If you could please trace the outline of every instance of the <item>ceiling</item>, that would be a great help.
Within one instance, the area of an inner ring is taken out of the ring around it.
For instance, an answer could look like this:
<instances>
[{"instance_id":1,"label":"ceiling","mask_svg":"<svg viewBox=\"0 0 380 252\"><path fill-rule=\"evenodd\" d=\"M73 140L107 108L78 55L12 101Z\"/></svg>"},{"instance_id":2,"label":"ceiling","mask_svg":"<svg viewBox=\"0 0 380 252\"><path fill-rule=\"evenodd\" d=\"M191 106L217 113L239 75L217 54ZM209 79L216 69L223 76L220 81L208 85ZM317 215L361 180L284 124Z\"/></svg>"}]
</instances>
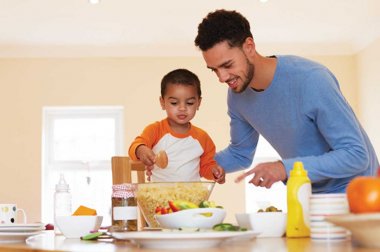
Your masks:
<instances>
[{"instance_id":1,"label":"ceiling","mask_svg":"<svg viewBox=\"0 0 380 252\"><path fill-rule=\"evenodd\" d=\"M197 32L197 25L208 12L221 8L237 10L249 19L258 50L271 53L301 52L311 54L354 54L380 37L380 0L320 0L316 1L304 0L269 0L263 3L258 0L140 0L103 0L97 5L91 5L85 0L0 0L0 57L61 57L94 56L199 56L199 52L195 47L193 42Z\"/></svg>"}]
</instances>

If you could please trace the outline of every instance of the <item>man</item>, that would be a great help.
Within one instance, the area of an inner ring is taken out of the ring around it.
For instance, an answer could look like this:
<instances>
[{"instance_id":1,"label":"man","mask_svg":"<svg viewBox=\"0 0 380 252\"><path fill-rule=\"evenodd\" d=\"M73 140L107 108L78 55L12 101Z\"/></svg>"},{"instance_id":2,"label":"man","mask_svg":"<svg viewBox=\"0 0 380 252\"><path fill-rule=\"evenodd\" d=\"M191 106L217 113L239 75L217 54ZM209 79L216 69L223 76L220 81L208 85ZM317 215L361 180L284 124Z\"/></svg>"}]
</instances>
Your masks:
<instances>
[{"instance_id":1,"label":"man","mask_svg":"<svg viewBox=\"0 0 380 252\"><path fill-rule=\"evenodd\" d=\"M286 181L295 161L302 161L312 182L313 193L332 193L343 192L351 179L360 175L373 175L379 164L374 150L367 136L341 92L336 78L327 68L315 62L296 56L281 56L263 57L257 51L248 20L236 11L219 10L208 14L199 25L195 45L200 48L208 68L215 72L220 82L225 83L229 86L227 101L229 115L231 120L230 125L231 142L227 148L217 153L216 158L219 165L229 172L245 169L251 165L258 141L259 135L263 136L281 156L281 161L262 163L238 177L235 181L240 181L247 176L254 175L250 181L253 185L269 188L277 181Z\"/></svg>"}]
</instances>

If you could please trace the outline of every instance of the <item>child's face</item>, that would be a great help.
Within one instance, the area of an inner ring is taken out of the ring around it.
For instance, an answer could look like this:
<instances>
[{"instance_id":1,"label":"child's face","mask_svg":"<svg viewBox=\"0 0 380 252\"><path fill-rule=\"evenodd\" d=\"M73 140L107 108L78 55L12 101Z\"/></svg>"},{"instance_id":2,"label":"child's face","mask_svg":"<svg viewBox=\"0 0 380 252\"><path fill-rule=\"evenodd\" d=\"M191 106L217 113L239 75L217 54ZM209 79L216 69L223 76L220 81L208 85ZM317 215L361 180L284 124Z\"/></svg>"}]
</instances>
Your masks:
<instances>
[{"instance_id":1,"label":"child's face","mask_svg":"<svg viewBox=\"0 0 380 252\"><path fill-rule=\"evenodd\" d=\"M169 119L171 123L177 124L176 126L188 127L188 122L196 115L196 111L199 107L202 99L198 96L196 88L193 86L178 84L169 84L166 89L166 93L164 97L160 97L160 101L162 109L166 110Z\"/></svg>"}]
</instances>

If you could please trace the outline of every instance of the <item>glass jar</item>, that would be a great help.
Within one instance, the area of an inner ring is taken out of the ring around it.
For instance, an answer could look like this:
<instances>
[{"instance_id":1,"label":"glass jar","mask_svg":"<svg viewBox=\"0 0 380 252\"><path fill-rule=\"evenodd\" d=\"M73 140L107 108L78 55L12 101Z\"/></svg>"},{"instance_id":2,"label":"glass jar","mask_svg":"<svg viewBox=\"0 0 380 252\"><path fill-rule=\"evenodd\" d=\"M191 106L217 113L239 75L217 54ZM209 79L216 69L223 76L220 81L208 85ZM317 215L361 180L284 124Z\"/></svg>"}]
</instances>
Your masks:
<instances>
[{"instance_id":1,"label":"glass jar","mask_svg":"<svg viewBox=\"0 0 380 252\"><path fill-rule=\"evenodd\" d=\"M112 231L137 231L137 220L138 216L137 201L135 196L135 192L137 187L137 184L130 183L126 184L113 185L112 188Z\"/></svg>"}]
</instances>

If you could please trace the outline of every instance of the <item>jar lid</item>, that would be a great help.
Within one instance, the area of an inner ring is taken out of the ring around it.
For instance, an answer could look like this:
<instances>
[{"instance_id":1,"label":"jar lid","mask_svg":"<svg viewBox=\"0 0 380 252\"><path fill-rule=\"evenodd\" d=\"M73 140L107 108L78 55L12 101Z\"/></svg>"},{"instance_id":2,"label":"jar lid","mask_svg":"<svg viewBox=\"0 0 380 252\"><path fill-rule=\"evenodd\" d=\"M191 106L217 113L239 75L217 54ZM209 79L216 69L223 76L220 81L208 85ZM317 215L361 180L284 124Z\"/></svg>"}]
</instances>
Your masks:
<instances>
[{"instance_id":1,"label":"jar lid","mask_svg":"<svg viewBox=\"0 0 380 252\"><path fill-rule=\"evenodd\" d=\"M137 184L133 183L126 183L122 184L112 185L112 197L119 198L126 198L135 197L135 192L137 188Z\"/></svg>"}]
</instances>

